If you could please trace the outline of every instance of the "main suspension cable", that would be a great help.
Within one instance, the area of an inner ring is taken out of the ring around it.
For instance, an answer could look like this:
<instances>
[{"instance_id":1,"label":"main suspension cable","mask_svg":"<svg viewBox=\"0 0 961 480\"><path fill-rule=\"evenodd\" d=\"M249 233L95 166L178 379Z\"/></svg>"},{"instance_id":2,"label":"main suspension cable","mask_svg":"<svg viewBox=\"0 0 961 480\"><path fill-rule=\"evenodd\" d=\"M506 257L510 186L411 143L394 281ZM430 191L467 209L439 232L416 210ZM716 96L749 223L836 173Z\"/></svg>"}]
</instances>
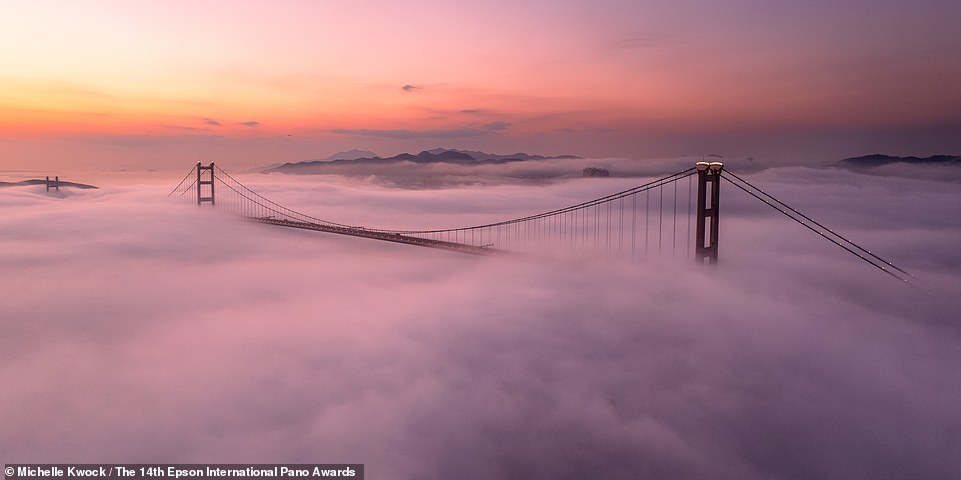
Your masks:
<instances>
[{"instance_id":1,"label":"main suspension cable","mask_svg":"<svg viewBox=\"0 0 961 480\"><path fill-rule=\"evenodd\" d=\"M764 196L772 200L783 207L788 209L806 220L823 229L871 257L893 268L902 273L915 278L912 274L898 267L857 244L820 223L808 216L793 208L759 188L743 179L732 172L726 170L722 173L728 174L759 192Z\"/></svg>"},{"instance_id":2,"label":"main suspension cable","mask_svg":"<svg viewBox=\"0 0 961 480\"><path fill-rule=\"evenodd\" d=\"M779 201L775 204L736 182L732 181L730 183L736 187L781 213L787 217L812 231L878 269L905 283L908 283L907 279L885 268L886 264L891 266L900 272L903 272L913 278L913 275L908 274L901 269L892 265L888 262L881 259L880 260L884 265L880 265L871 259L858 252L821 231L791 215L788 211L778 205L784 203ZM867 251L848 240L843 240L853 245L860 250ZM722 171L722 175L730 174L733 178L733 175L729 171ZM737 178L752 188L757 188L749 183ZM789 210L796 212L793 208ZM817 222L812 222L819 226ZM841 238L840 235L834 234Z\"/></svg>"}]
</instances>

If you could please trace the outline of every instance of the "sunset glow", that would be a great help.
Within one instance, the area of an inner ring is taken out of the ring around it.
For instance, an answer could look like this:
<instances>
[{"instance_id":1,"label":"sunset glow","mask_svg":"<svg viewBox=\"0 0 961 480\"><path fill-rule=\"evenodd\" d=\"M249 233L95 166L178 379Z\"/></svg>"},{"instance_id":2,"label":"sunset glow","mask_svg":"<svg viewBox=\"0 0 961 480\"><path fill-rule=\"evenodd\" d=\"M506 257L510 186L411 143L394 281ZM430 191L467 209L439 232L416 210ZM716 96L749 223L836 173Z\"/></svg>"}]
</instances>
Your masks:
<instances>
[{"instance_id":1,"label":"sunset glow","mask_svg":"<svg viewBox=\"0 0 961 480\"><path fill-rule=\"evenodd\" d=\"M148 136L176 162L201 154L247 162L298 161L356 147L376 148L388 154L437 146L638 158L722 150L733 155L797 155L804 158L881 150L915 154L939 153L957 146L961 40L954 32L961 10L954 2L922 2L909 8L898 2L845 2L819 6L762 2L605 2L297 2L11 2L2 7L0 42L0 162L52 162L43 151L52 143L70 141L75 162L94 155L108 167L119 151L105 156L103 137L128 139ZM283 138L283 144L251 140ZM919 141L917 131L936 131ZM177 148L186 143L207 147Z\"/></svg>"}]
</instances>

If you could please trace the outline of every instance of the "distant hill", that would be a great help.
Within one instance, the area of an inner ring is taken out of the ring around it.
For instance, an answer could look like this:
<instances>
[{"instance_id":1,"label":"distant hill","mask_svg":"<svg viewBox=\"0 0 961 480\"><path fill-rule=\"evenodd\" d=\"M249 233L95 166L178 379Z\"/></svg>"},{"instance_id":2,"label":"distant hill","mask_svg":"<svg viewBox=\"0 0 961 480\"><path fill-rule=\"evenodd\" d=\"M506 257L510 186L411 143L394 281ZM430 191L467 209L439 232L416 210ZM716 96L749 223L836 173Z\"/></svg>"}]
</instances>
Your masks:
<instances>
[{"instance_id":1,"label":"distant hill","mask_svg":"<svg viewBox=\"0 0 961 480\"><path fill-rule=\"evenodd\" d=\"M361 158L372 158L377 157L376 153L369 151L355 149L347 151L339 152L329 156L324 159L325 161L342 160L353 160Z\"/></svg>"},{"instance_id":2,"label":"distant hill","mask_svg":"<svg viewBox=\"0 0 961 480\"><path fill-rule=\"evenodd\" d=\"M46 180L42 179L34 179L30 180L26 180L18 182L0 182L0 187L26 186L31 185L46 185ZM97 189L98 187L90 185L60 180L59 183L60 187L72 187L82 189Z\"/></svg>"},{"instance_id":3,"label":"distant hill","mask_svg":"<svg viewBox=\"0 0 961 480\"><path fill-rule=\"evenodd\" d=\"M477 162L498 163L503 163L515 161L555 159L577 159L582 157L571 155L548 156L538 155L530 155L522 152L506 155L493 154L477 151L438 148L426 151L435 154L446 152L457 152L469 155Z\"/></svg>"},{"instance_id":4,"label":"distant hill","mask_svg":"<svg viewBox=\"0 0 961 480\"><path fill-rule=\"evenodd\" d=\"M961 156L943 155L936 155L925 157L908 156L904 157L900 156L893 156L881 154L872 154L863 156L848 158L839 162L842 166L853 168L863 169L898 163L918 165L950 165L961 166Z\"/></svg>"},{"instance_id":5,"label":"distant hill","mask_svg":"<svg viewBox=\"0 0 961 480\"><path fill-rule=\"evenodd\" d=\"M390 157L383 158L375 155L355 158L334 158L327 160L316 160L300 162L287 163L265 169L264 172L301 173L307 170L315 171L319 168L341 165L389 165L407 162L418 164L444 163L449 164L471 165L498 164L531 160L558 159L576 159L581 157L570 155L551 156L531 155L521 152L508 155L489 154L484 152L437 148L421 152L417 154L404 153ZM372 153L354 150L343 154L349 154L354 152L365 153Z\"/></svg>"}]
</instances>

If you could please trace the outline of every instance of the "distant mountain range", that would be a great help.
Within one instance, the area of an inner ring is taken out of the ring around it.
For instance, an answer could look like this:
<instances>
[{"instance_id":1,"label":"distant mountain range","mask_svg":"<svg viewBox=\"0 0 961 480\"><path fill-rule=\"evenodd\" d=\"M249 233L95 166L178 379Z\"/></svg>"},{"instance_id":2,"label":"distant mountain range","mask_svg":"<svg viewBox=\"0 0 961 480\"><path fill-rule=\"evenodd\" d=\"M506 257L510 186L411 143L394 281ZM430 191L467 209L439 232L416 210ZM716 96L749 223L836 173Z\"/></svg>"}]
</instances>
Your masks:
<instances>
[{"instance_id":1,"label":"distant mountain range","mask_svg":"<svg viewBox=\"0 0 961 480\"><path fill-rule=\"evenodd\" d=\"M475 151L437 148L430 150L423 151L417 154L404 153L390 157L380 157L370 152L355 150L336 154L323 160L314 160L299 162L285 163L278 166L267 167L263 172L274 172L297 173L302 170L328 166L343 165L388 165L409 162L417 164L443 163L465 165L500 164L532 160L557 159L576 159L581 158L573 155L546 156L540 155L532 155L521 152L508 155L501 155Z\"/></svg>"},{"instance_id":2,"label":"distant mountain range","mask_svg":"<svg viewBox=\"0 0 961 480\"><path fill-rule=\"evenodd\" d=\"M863 156L849 158L839 161L841 165L846 167L863 169L898 163L917 165L950 165L961 166L961 156L943 155L936 155L925 157L908 156L904 157L900 156L893 156L881 154L872 154Z\"/></svg>"},{"instance_id":3,"label":"distant mountain range","mask_svg":"<svg viewBox=\"0 0 961 480\"><path fill-rule=\"evenodd\" d=\"M364 150L352 149L352 150L341 152L336 153L323 159L327 161L342 160L352 160L360 158L372 158L377 157L377 154L373 152Z\"/></svg>"}]
</instances>

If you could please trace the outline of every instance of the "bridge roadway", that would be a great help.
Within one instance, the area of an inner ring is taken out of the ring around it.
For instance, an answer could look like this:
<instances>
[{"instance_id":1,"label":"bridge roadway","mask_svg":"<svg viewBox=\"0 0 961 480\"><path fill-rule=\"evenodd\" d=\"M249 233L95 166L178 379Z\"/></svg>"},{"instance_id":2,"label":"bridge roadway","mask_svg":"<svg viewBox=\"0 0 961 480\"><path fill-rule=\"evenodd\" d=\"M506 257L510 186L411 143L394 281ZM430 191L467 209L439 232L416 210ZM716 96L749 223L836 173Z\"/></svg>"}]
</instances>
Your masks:
<instances>
[{"instance_id":1,"label":"bridge roadway","mask_svg":"<svg viewBox=\"0 0 961 480\"><path fill-rule=\"evenodd\" d=\"M416 237L393 233L369 230L361 227L342 227L338 226L276 218L269 216L267 217L247 217L253 221L273 225L345 235L393 242L449 250L476 255L490 255L499 252L491 246L478 246Z\"/></svg>"}]
</instances>

